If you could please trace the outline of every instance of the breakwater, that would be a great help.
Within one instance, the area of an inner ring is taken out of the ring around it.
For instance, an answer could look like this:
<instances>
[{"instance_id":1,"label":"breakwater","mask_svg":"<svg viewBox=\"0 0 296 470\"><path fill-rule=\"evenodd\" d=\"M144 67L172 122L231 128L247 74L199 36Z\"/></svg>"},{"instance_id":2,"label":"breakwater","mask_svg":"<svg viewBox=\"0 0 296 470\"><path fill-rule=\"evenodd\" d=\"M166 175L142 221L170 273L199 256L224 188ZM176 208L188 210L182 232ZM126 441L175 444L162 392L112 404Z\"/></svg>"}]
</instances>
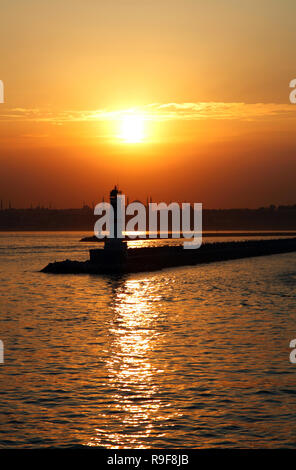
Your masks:
<instances>
[{"instance_id":1,"label":"breakwater","mask_svg":"<svg viewBox=\"0 0 296 470\"><path fill-rule=\"evenodd\" d=\"M40 271L42 272L59 274L72 273L104 274L107 273L127 273L156 270L173 267L223 261L249 257L271 255L296 251L296 238L284 238L286 239L241 241L231 242L206 243L196 250L192 249L186 250L181 246L172 246L131 248L121 252L114 252L102 249L90 249L90 259L86 261L77 261L67 260L59 262L50 263Z\"/></svg>"}]
</instances>

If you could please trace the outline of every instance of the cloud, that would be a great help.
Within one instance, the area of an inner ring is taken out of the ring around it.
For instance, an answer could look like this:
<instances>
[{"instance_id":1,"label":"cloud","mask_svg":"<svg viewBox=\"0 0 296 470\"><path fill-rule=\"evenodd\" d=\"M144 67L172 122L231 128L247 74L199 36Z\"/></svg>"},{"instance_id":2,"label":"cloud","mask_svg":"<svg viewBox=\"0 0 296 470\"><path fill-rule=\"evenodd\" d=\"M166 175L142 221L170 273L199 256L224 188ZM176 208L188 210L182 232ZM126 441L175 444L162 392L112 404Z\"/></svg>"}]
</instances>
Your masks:
<instances>
[{"instance_id":1,"label":"cloud","mask_svg":"<svg viewBox=\"0 0 296 470\"><path fill-rule=\"evenodd\" d=\"M295 116L296 106L294 109L290 104L259 103L249 104L241 102L232 102L228 103L222 102L202 102L198 103L173 103L153 105L151 106L162 120L176 119L195 120L207 119L236 120L256 120L269 117L282 117Z\"/></svg>"},{"instance_id":2,"label":"cloud","mask_svg":"<svg viewBox=\"0 0 296 470\"><path fill-rule=\"evenodd\" d=\"M60 112L56 112L46 109L34 108L30 109L26 108L17 108L7 109L0 114L0 121L16 121L47 122L58 125L65 123L76 122L101 121L119 120L123 116L130 113L142 114L145 119L156 121L187 120L191 121L208 119L219 120L229 120L256 121L271 118L295 118L296 106L289 104L267 103L221 102L199 102L173 103L152 103L139 107L117 110L100 109L90 110L71 110Z\"/></svg>"}]
</instances>

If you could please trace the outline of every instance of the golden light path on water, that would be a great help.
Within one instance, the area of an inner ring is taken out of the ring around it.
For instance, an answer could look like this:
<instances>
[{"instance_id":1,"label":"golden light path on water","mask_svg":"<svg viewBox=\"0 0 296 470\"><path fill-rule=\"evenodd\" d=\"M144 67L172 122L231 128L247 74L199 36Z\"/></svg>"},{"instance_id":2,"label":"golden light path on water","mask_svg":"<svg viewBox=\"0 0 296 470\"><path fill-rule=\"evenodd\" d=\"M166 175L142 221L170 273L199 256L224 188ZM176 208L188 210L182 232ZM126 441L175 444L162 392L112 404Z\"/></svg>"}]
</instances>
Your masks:
<instances>
[{"instance_id":1,"label":"golden light path on water","mask_svg":"<svg viewBox=\"0 0 296 470\"><path fill-rule=\"evenodd\" d=\"M155 293L153 282L149 283L149 279L135 280L129 279L113 287L113 303L112 308L114 315L109 330L111 340L107 352L110 356L106 363L108 374L108 386L113 390L112 401L106 414L100 416L109 421L116 421L112 424L121 431L108 433L108 442L106 442L106 429L95 428L96 436L91 439L88 445L92 446L96 445L113 448L132 447L143 448L147 447L147 440L154 430L155 423L164 422L183 414L175 410L170 410L171 406L169 403L164 403L160 396L160 387L157 378L157 374L164 374L164 370L154 365L151 356L155 354L163 339L161 334L154 326L163 320L160 315L154 307L155 303L161 301L161 296ZM158 432L157 438L166 436L164 432Z\"/></svg>"}]
</instances>

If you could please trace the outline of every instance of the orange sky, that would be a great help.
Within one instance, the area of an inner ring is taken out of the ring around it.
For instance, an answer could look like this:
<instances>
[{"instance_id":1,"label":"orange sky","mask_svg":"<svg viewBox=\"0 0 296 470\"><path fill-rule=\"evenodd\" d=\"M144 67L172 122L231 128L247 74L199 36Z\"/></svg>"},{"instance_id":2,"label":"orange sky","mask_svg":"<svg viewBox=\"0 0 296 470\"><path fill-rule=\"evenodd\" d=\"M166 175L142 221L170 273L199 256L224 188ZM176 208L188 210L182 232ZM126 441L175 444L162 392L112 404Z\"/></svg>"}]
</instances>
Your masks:
<instances>
[{"instance_id":1,"label":"orange sky","mask_svg":"<svg viewBox=\"0 0 296 470\"><path fill-rule=\"evenodd\" d=\"M289 83L296 75L294 43L296 5L294 0L251 0L240 2L233 0L141 0L111 0L98 2L91 0L20 0L16 2L1 0L0 76L5 88L5 103L0 105L0 198L18 207L41 204L59 207L78 207L84 202L98 202L114 183L118 183L131 198L143 199L150 194L156 199L203 202L206 207L255 207L263 205L296 203L295 169L296 139L296 106L289 102ZM119 137L123 119L131 114L140 115L143 120L144 138L141 142L129 143Z\"/></svg>"}]
</instances>

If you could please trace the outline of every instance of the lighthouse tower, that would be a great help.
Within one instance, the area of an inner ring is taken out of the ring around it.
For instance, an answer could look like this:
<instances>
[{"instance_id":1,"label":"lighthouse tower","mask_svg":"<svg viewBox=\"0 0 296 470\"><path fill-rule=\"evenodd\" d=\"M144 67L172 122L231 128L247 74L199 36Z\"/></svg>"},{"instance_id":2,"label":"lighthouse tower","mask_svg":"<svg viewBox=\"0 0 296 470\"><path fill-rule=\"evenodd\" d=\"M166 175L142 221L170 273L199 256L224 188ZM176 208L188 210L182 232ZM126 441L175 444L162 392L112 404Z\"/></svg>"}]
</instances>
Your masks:
<instances>
[{"instance_id":1,"label":"lighthouse tower","mask_svg":"<svg viewBox=\"0 0 296 470\"><path fill-rule=\"evenodd\" d=\"M118 197L122 194L119 190L116 185L110 192L110 203L113 209L114 219L114 238L108 238L105 240L104 249L105 250L116 252L122 252L126 250L126 243L123 242L123 237L122 232L124 229L124 212L125 210L124 203L121 197ZM111 226L112 221L111 219L110 224ZM121 207L118 206L121 204Z\"/></svg>"}]
</instances>

